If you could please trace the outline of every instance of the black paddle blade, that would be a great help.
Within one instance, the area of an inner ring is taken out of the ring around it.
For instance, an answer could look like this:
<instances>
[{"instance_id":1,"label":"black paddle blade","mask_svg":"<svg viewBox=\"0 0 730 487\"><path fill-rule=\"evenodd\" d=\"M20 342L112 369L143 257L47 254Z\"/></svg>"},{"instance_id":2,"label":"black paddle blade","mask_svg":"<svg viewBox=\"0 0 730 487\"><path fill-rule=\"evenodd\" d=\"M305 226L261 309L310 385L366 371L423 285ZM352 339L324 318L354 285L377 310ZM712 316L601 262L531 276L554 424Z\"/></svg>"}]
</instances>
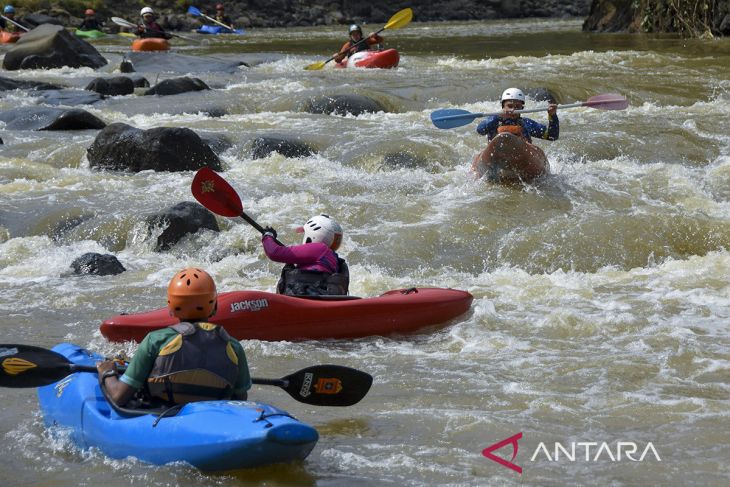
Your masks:
<instances>
[{"instance_id":1,"label":"black paddle blade","mask_svg":"<svg viewBox=\"0 0 730 487\"><path fill-rule=\"evenodd\" d=\"M301 370L282 379L288 383L281 387L295 399L303 403L320 406L350 406L356 404L366 395L370 388L373 380L372 376L364 372L348 367L336 365L315 365Z\"/></svg>"},{"instance_id":2,"label":"black paddle blade","mask_svg":"<svg viewBox=\"0 0 730 487\"><path fill-rule=\"evenodd\" d=\"M48 349L26 345L10 344L0 344L0 386L14 388L40 387L54 383L72 373L72 363L63 356Z\"/></svg>"}]
</instances>

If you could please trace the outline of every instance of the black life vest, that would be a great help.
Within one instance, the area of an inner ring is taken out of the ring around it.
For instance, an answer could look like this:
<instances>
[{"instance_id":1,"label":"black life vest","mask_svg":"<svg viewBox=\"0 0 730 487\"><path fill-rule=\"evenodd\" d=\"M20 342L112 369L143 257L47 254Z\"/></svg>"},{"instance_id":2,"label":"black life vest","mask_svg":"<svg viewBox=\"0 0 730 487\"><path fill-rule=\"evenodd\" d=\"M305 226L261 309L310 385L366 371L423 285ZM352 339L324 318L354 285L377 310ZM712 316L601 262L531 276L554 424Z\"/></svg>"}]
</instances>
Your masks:
<instances>
[{"instance_id":1,"label":"black life vest","mask_svg":"<svg viewBox=\"0 0 730 487\"><path fill-rule=\"evenodd\" d=\"M147 381L150 395L175 404L184 404L197 401L226 399L231 397L233 388L238 376L238 357L230 342L231 338L222 327L209 323L191 323L183 322L171 327L179 334L160 350Z\"/></svg>"},{"instance_id":2,"label":"black life vest","mask_svg":"<svg viewBox=\"0 0 730 487\"><path fill-rule=\"evenodd\" d=\"M277 285L277 293L288 295L316 296L323 295L347 295L349 292L349 269L344 259L337 257L338 263L338 271L334 273L306 270L300 269L291 264L286 264L282 270L280 279Z\"/></svg>"}]
</instances>

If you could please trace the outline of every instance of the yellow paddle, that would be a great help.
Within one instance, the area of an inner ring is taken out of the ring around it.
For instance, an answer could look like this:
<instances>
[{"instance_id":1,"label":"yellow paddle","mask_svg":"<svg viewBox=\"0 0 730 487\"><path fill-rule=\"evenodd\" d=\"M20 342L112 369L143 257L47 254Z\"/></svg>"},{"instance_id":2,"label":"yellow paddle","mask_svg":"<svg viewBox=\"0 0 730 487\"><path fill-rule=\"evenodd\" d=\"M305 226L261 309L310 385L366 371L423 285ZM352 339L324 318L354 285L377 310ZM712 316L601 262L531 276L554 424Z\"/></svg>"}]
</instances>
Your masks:
<instances>
[{"instance_id":1,"label":"yellow paddle","mask_svg":"<svg viewBox=\"0 0 730 487\"><path fill-rule=\"evenodd\" d=\"M374 33L376 35L387 29L396 29L401 28L409 24L413 16L413 12L411 8L405 8L392 16L384 27ZM303 69L308 70L321 70L326 64L334 59L342 53L338 53L337 55L331 57L325 61L322 61L308 65ZM353 47L367 40L365 37L350 47Z\"/></svg>"}]
</instances>

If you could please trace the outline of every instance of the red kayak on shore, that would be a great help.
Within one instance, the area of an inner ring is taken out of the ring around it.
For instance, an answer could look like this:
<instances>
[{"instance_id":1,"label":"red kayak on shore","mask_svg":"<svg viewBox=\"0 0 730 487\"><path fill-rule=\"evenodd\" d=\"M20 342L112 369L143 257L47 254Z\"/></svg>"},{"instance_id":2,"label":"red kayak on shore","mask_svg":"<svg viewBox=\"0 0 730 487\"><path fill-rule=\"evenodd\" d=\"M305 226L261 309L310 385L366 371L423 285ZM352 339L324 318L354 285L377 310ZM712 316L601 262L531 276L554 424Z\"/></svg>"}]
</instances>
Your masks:
<instances>
[{"instance_id":1,"label":"red kayak on shore","mask_svg":"<svg viewBox=\"0 0 730 487\"><path fill-rule=\"evenodd\" d=\"M508 184L515 183L529 183L541 176L548 174L549 170L549 164L546 156L542 149L537 146L527 142L524 138L510 133L500 133L492 139L486 148L475 156L472 165L472 170L478 178L482 177L491 182Z\"/></svg>"},{"instance_id":2,"label":"red kayak on shore","mask_svg":"<svg viewBox=\"0 0 730 487\"><path fill-rule=\"evenodd\" d=\"M361 51L354 54L345 60L335 65L339 68L351 67L368 68L376 68L387 69L397 67L399 62L399 54L397 50L392 49L377 51Z\"/></svg>"},{"instance_id":3,"label":"red kayak on shore","mask_svg":"<svg viewBox=\"0 0 730 487\"><path fill-rule=\"evenodd\" d=\"M412 288L390 291L376 297L364 298L349 296L295 297L259 291L240 291L221 293L218 298L218 311L208 321L222 325L231 336L239 340L254 339L273 341L285 340L294 341L313 339L339 339L413 332L421 328L444 323L468 312L474 297L466 291L438 288ZM173 325L179 322L177 318L171 317L167 308L135 314L121 314L105 320L100 327L103 336L112 341L140 341L151 331Z\"/></svg>"}]
</instances>

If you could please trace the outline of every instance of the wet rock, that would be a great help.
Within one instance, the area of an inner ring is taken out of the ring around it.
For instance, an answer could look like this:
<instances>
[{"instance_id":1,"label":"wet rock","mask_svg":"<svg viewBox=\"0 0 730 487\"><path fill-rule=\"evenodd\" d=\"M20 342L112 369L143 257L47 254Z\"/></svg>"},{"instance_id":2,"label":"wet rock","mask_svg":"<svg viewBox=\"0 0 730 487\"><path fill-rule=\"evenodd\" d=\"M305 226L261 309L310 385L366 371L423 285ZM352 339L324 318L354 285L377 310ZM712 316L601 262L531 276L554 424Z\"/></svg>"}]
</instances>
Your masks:
<instances>
[{"instance_id":1,"label":"wet rock","mask_svg":"<svg viewBox=\"0 0 730 487\"><path fill-rule=\"evenodd\" d=\"M147 218L147 223L150 228L159 227L164 227L162 234L158 237L155 251L161 251L168 250L174 245L187 235L196 233L203 229L207 229L217 232L221 231L213 214L201 205L196 202L185 201L177 204L160 213Z\"/></svg>"},{"instance_id":2,"label":"wet rock","mask_svg":"<svg viewBox=\"0 0 730 487\"><path fill-rule=\"evenodd\" d=\"M82 213L80 214L69 214L65 215L52 226L48 231L49 236L56 242L62 242L65 236L74 229L85 222L91 220L94 216L91 214Z\"/></svg>"},{"instance_id":3,"label":"wet rock","mask_svg":"<svg viewBox=\"0 0 730 487\"><path fill-rule=\"evenodd\" d=\"M126 270L124 267L114 255L108 254L86 253L73 261L71 265L75 275L114 275L122 273Z\"/></svg>"},{"instance_id":4,"label":"wet rock","mask_svg":"<svg viewBox=\"0 0 730 487\"><path fill-rule=\"evenodd\" d=\"M59 25L43 24L22 36L14 46L5 55L3 62L3 68L7 70L30 69L48 69L66 66L75 68L84 67L100 68L108 63L92 45L80 39Z\"/></svg>"},{"instance_id":5,"label":"wet rock","mask_svg":"<svg viewBox=\"0 0 730 487\"><path fill-rule=\"evenodd\" d=\"M254 139L251 146L251 156L254 160L266 157L274 151L288 158L306 157L311 155L316 152L307 144L300 140L288 138L262 136Z\"/></svg>"},{"instance_id":6,"label":"wet rock","mask_svg":"<svg viewBox=\"0 0 730 487\"><path fill-rule=\"evenodd\" d=\"M407 168L411 169L427 167L428 163L425 159L418 157L411 153L407 152L398 152L394 153L390 153L385 155L382 160L381 167L386 169Z\"/></svg>"},{"instance_id":7,"label":"wet rock","mask_svg":"<svg viewBox=\"0 0 730 487\"><path fill-rule=\"evenodd\" d=\"M21 89L28 90L56 90L61 89L60 87L49 83L30 81L9 79L9 78L0 77L0 91Z\"/></svg>"},{"instance_id":8,"label":"wet rock","mask_svg":"<svg viewBox=\"0 0 730 487\"><path fill-rule=\"evenodd\" d=\"M135 88L145 88L150 86L149 82L146 78L142 77L138 77L140 78L134 78L133 80L133 84Z\"/></svg>"},{"instance_id":9,"label":"wet rock","mask_svg":"<svg viewBox=\"0 0 730 487\"><path fill-rule=\"evenodd\" d=\"M33 13L23 16L23 23L33 28L37 27L44 24L49 24L62 26L64 25L62 21L54 17L41 13Z\"/></svg>"},{"instance_id":10,"label":"wet rock","mask_svg":"<svg viewBox=\"0 0 730 487\"><path fill-rule=\"evenodd\" d=\"M127 59L123 59L120 64L119 69L120 72L125 73L131 73L136 71L132 62L133 61L131 61Z\"/></svg>"},{"instance_id":11,"label":"wet rock","mask_svg":"<svg viewBox=\"0 0 730 487\"><path fill-rule=\"evenodd\" d=\"M104 95L84 90L63 89L61 90L42 90L39 94L42 99L42 103L49 105L63 105L67 106L82 105L88 105L96 103L104 99Z\"/></svg>"},{"instance_id":12,"label":"wet rock","mask_svg":"<svg viewBox=\"0 0 730 487\"><path fill-rule=\"evenodd\" d=\"M145 92L144 95L173 95L188 92L210 90L210 88L203 81L198 78L182 77L164 80Z\"/></svg>"},{"instance_id":13,"label":"wet rock","mask_svg":"<svg viewBox=\"0 0 730 487\"><path fill-rule=\"evenodd\" d=\"M101 131L87 151L87 156L92 168L137 172L145 170L164 171L191 171L207 166L215 170L222 170L220 161L210 147L192 130L185 128L160 127L147 130L141 130L123 123L112 123Z\"/></svg>"},{"instance_id":14,"label":"wet rock","mask_svg":"<svg viewBox=\"0 0 730 487\"><path fill-rule=\"evenodd\" d=\"M360 95L348 94L350 95L343 95L325 96L308 100L300 108L305 112L317 114L335 114L340 115L351 114L355 116L365 113L376 113L382 111L387 111L381 103L371 98Z\"/></svg>"},{"instance_id":15,"label":"wet rock","mask_svg":"<svg viewBox=\"0 0 730 487\"><path fill-rule=\"evenodd\" d=\"M128 95L134 93L134 82L130 77L120 76L119 77L105 78L98 77L93 80L86 86L85 90L93 91L105 95L115 96L120 95Z\"/></svg>"},{"instance_id":16,"label":"wet rock","mask_svg":"<svg viewBox=\"0 0 730 487\"><path fill-rule=\"evenodd\" d=\"M233 144L229 138L223 134L211 133L202 133L198 135L216 154L220 154L231 148Z\"/></svg>"},{"instance_id":17,"label":"wet rock","mask_svg":"<svg viewBox=\"0 0 730 487\"><path fill-rule=\"evenodd\" d=\"M545 101L549 103L558 103L557 98L549 89L542 87L538 87L536 88L528 88L525 90L525 94L536 101Z\"/></svg>"},{"instance_id":18,"label":"wet rock","mask_svg":"<svg viewBox=\"0 0 730 487\"><path fill-rule=\"evenodd\" d=\"M0 120L6 123L6 130L38 130L53 131L74 130L101 129L107 126L105 122L85 110L79 109L67 109L47 107L23 107L0 112Z\"/></svg>"}]
</instances>

